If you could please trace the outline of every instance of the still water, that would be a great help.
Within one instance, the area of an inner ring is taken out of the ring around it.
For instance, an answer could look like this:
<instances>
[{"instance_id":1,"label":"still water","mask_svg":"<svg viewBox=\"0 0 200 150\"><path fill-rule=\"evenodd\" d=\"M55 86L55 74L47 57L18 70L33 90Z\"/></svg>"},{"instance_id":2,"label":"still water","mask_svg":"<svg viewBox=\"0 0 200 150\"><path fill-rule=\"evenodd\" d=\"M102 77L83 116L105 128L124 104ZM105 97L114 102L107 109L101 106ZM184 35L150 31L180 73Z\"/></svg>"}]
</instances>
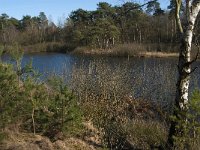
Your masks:
<instances>
[{"instance_id":1,"label":"still water","mask_svg":"<svg viewBox=\"0 0 200 150\"><path fill-rule=\"evenodd\" d=\"M49 76L56 75L63 77L69 85L73 85L70 83L78 81L76 77L75 81L73 77L75 73L78 76L84 76L86 79L89 75L93 74L92 78L89 78L90 83L95 85L92 80L98 76L97 78L108 79L104 81L110 84L109 81L114 80L121 83L118 88L127 90L132 96L136 97L140 97L151 100L158 101L164 103L170 103L174 100L175 92L175 88L177 73L176 71L177 67L177 58L132 58L128 59L124 57L119 57L81 56L77 56L58 53L34 53L30 54L25 54L22 60L22 67L31 60L33 64L33 68L41 73L41 78L44 79ZM200 71L199 67L192 76L191 89L197 88L200 84L200 79L199 77ZM3 59L5 61L10 62L10 58L8 56L4 56ZM200 62L196 62L193 66L200 66Z\"/></svg>"}]
</instances>

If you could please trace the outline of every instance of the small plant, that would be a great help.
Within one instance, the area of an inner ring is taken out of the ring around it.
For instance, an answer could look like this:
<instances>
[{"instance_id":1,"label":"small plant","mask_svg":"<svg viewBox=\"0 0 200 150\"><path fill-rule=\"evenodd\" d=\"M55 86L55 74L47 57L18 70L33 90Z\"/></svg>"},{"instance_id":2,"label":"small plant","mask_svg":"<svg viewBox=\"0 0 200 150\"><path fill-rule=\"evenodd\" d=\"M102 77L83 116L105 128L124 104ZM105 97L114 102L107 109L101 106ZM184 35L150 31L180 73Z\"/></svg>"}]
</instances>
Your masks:
<instances>
[{"instance_id":1,"label":"small plant","mask_svg":"<svg viewBox=\"0 0 200 150\"><path fill-rule=\"evenodd\" d=\"M48 81L48 85L51 91L54 91L50 98L49 108L48 108L52 113L52 117L51 115L52 120L49 123L49 127L54 126L54 130L56 130L63 133L64 134L69 136L71 135L75 135L79 134L80 131L81 133L82 125L82 114L75 97L73 94L64 83L61 78L52 78ZM47 129L47 134L51 134L51 129L49 129L49 132Z\"/></svg>"},{"instance_id":2,"label":"small plant","mask_svg":"<svg viewBox=\"0 0 200 150\"><path fill-rule=\"evenodd\" d=\"M179 128L183 129L183 132L174 137L175 141L175 149L198 149L200 145L200 119L199 121L200 115L200 90L196 89L197 90L194 90L190 101L189 104L189 108L188 112L185 112L185 114L179 114L185 116L187 121L178 119L177 117L173 116L171 117L173 121L177 121L178 123L177 127L175 128L179 129Z\"/></svg>"},{"instance_id":3,"label":"small plant","mask_svg":"<svg viewBox=\"0 0 200 150\"><path fill-rule=\"evenodd\" d=\"M16 51L12 53L13 57L17 64L15 69L12 64L7 64L0 62L0 121L0 128L2 132L0 136L3 135L3 130L14 124L17 126L17 130L22 130L28 132L44 134L48 136L53 140L56 140L63 137L63 135L71 136L72 135L77 135L81 134L82 126L82 114L78 104L75 97L72 92L68 89L67 85L59 78L54 78L48 81L44 81L38 80L38 75L32 68L32 62L26 65L22 69L21 64L22 56L21 52Z\"/></svg>"},{"instance_id":4,"label":"small plant","mask_svg":"<svg viewBox=\"0 0 200 150\"><path fill-rule=\"evenodd\" d=\"M20 104L18 97L19 91L18 83L17 78L16 72L13 70L13 66L11 65L0 63L0 102L0 127L1 129L5 127L7 124L15 122L16 118L16 112L17 114L16 108L18 108Z\"/></svg>"}]
</instances>

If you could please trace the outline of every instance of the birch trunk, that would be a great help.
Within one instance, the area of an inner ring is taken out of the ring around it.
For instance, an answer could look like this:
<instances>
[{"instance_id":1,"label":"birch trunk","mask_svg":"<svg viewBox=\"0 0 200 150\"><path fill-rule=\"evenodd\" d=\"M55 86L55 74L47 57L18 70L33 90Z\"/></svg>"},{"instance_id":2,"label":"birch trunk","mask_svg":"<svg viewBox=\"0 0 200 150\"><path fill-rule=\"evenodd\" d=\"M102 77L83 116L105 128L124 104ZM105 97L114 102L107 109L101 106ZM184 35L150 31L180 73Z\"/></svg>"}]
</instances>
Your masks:
<instances>
[{"instance_id":1,"label":"birch trunk","mask_svg":"<svg viewBox=\"0 0 200 150\"><path fill-rule=\"evenodd\" d=\"M176 16L176 22L178 26L178 28L182 34L183 32L183 30L180 18L180 9L182 4L182 0L176 0L176 8L175 12Z\"/></svg>"},{"instance_id":2,"label":"birch trunk","mask_svg":"<svg viewBox=\"0 0 200 150\"><path fill-rule=\"evenodd\" d=\"M139 41L141 44L142 40L142 33L140 29L139 31Z\"/></svg>"},{"instance_id":3,"label":"birch trunk","mask_svg":"<svg viewBox=\"0 0 200 150\"><path fill-rule=\"evenodd\" d=\"M114 48L115 42L115 38L113 36L112 41L112 45Z\"/></svg>"},{"instance_id":4,"label":"birch trunk","mask_svg":"<svg viewBox=\"0 0 200 150\"><path fill-rule=\"evenodd\" d=\"M173 43L174 33L174 20L172 18L171 25L171 43Z\"/></svg>"},{"instance_id":5,"label":"birch trunk","mask_svg":"<svg viewBox=\"0 0 200 150\"><path fill-rule=\"evenodd\" d=\"M175 106L177 110L174 111L174 116L176 116L178 120L182 120L187 121L185 115L188 109L188 100L189 88L191 69L191 65L193 61L191 61L191 48L192 44L193 32L194 27L197 16L200 10L200 0L194 0L192 3L191 7L186 9L190 10L189 12L186 31L182 33L180 50L178 66L178 70L179 74L177 84L177 89L176 93ZM169 133L168 143L172 146L174 145L173 140L173 136L179 135L183 134L181 128L177 129L176 127L178 122L174 121L173 121L171 125ZM182 28L183 27L179 28L180 32L182 32ZM177 21L180 22L180 21L181 20Z\"/></svg>"}]
</instances>

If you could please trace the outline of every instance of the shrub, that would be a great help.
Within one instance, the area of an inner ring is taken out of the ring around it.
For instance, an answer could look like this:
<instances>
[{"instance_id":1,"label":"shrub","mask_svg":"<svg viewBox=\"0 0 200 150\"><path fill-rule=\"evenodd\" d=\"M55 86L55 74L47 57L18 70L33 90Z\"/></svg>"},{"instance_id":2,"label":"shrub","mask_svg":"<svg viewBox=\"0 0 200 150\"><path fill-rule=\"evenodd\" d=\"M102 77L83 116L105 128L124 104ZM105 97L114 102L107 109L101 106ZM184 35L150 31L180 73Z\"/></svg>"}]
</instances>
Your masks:
<instances>
[{"instance_id":1,"label":"shrub","mask_svg":"<svg viewBox=\"0 0 200 150\"><path fill-rule=\"evenodd\" d=\"M146 106L145 105L144 100L138 101L140 100L131 100L131 104L124 99L120 99L116 100L112 97L104 99L103 97L99 97L95 103L89 100L83 104L86 110L84 110L86 117L90 118L94 125L100 132L101 141L104 146L113 149L149 149L154 148L163 147L167 139L167 127L165 123L160 121L160 118L157 118L159 113L158 111L152 109L152 107L146 107L147 106L152 105L155 109L155 104L153 104L146 102Z\"/></svg>"},{"instance_id":2,"label":"shrub","mask_svg":"<svg viewBox=\"0 0 200 150\"><path fill-rule=\"evenodd\" d=\"M50 91L53 91L53 94L49 94L51 95L49 102L49 107L48 109L51 113L52 112L51 118L49 124L50 124L49 127L50 127L45 134L52 134L51 130L53 125L54 129L55 130L60 131L68 135L68 136L73 135L79 135L77 134L81 133L82 127L82 114L77 102L77 99L60 78L52 78L50 79L49 79L47 84L49 88Z\"/></svg>"},{"instance_id":3,"label":"shrub","mask_svg":"<svg viewBox=\"0 0 200 150\"><path fill-rule=\"evenodd\" d=\"M0 102L0 128L4 128L7 124L15 122L16 116L16 110L20 105L19 99L18 98L19 94L19 90L17 76L16 72L13 70L13 66L11 65L0 63Z\"/></svg>"},{"instance_id":4,"label":"shrub","mask_svg":"<svg viewBox=\"0 0 200 150\"><path fill-rule=\"evenodd\" d=\"M21 61L18 61L18 65L17 70L10 64L0 63L0 121L0 128L3 132L3 128L7 128L11 125L15 124L17 128L29 132L44 134L48 136L53 140L64 137L62 135L77 135L81 131L82 127L82 114L75 97L71 91L67 87L61 79L52 79L47 82L39 80L37 75L31 68L31 63L27 65L21 69ZM19 60L18 57L15 59Z\"/></svg>"},{"instance_id":5,"label":"shrub","mask_svg":"<svg viewBox=\"0 0 200 150\"><path fill-rule=\"evenodd\" d=\"M200 119L199 121L200 115L200 90L196 90L198 89L194 90L191 98L189 102L189 108L188 113L187 111L185 115L187 121L178 119L177 117L171 116L172 120L178 122L178 124L176 128L179 129L179 128L183 129L183 132L174 137L175 141L175 149L198 149L200 146Z\"/></svg>"},{"instance_id":6,"label":"shrub","mask_svg":"<svg viewBox=\"0 0 200 150\"><path fill-rule=\"evenodd\" d=\"M141 120L136 120L132 121L125 125L128 135L128 138L131 144L140 149L151 149L164 147L165 143L167 139L167 129L165 125L164 125L160 122L153 120L143 120L139 119Z\"/></svg>"}]
</instances>

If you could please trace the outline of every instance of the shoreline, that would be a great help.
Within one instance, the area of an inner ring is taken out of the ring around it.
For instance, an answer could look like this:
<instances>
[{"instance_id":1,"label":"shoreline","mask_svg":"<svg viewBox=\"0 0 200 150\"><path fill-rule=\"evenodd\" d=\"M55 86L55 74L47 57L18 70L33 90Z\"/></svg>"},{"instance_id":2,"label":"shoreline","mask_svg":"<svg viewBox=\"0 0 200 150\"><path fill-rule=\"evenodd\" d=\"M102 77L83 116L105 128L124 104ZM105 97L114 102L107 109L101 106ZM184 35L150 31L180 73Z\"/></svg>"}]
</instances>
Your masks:
<instances>
[{"instance_id":1,"label":"shoreline","mask_svg":"<svg viewBox=\"0 0 200 150\"><path fill-rule=\"evenodd\" d=\"M119 54L112 51L108 51L96 50L86 50L79 52L73 51L70 53L68 54L76 55L85 56L83 55L90 56L99 56L116 57L126 57L130 58L132 57L136 57L141 58L139 57L150 58L148 57L157 58L178 58L179 54L180 53L164 52L158 52L154 51L150 52L145 51L138 53L131 54L125 53Z\"/></svg>"},{"instance_id":2,"label":"shoreline","mask_svg":"<svg viewBox=\"0 0 200 150\"><path fill-rule=\"evenodd\" d=\"M178 58L179 57L179 53L172 53L168 52L170 53L164 52L144 52L139 54L137 54L141 57L149 57L164 58L171 57Z\"/></svg>"},{"instance_id":3,"label":"shoreline","mask_svg":"<svg viewBox=\"0 0 200 150\"><path fill-rule=\"evenodd\" d=\"M162 58L166 58L171 57L178 58L179 54L178 50L177 52L178 46L171 46L168 44L161 44L158 48L158 45L149 43L151 44L146 43L142 44L135 43L131 43L129 44L121 44L117 45L114 47L109 49L105 49L93 48L85 46L75 48L74 50L70 52L70 54L77 55L90 55L114 57L129 57L127 58L134 57L149 57Z\"/></svg>"},{"instance_id":4,"label":"shoreline","mask_svg":"<svg viewBox=\"0 0 200 150\"><path fill-rule=\"evenodd\" d=\"M129 58L134 57L138 57L138 58L142 57L146 58L150 57L159 58L178 58L179 54L177 51L173 52L172 49L167 49L171 51L163 51L165 50L159 51L155 49L147 49L147 45L143 44L139 45L135 44L125 44L119 45L110 49L93 49L90 47L79 47L75 48L69 47L63 43L53 42L49 42L51 43L41 43L32 45L22 46L23 50L25 54L38 53L65 53L70 55L89 56L96 56L115 57L127 57Z\"/></svg>"},{"instance_id":5,"label":"shoreline","mask_svg":"<svg viewBox=\"0 0 200 150\"><path fill-rule=\"evenodd\" d=\"M28 54L43 53L58 53L74 55L85 56L97 56L114 57L126 57L131 58L135 57L142 58L178 58L179 54L178 53L164 52L142 52L137 54L131 55L128 54L124 55L119 55L107 52L87 52L77 53L71 52L55 51L24 51L24 54Z\"/></svg>"}]
</instances>

